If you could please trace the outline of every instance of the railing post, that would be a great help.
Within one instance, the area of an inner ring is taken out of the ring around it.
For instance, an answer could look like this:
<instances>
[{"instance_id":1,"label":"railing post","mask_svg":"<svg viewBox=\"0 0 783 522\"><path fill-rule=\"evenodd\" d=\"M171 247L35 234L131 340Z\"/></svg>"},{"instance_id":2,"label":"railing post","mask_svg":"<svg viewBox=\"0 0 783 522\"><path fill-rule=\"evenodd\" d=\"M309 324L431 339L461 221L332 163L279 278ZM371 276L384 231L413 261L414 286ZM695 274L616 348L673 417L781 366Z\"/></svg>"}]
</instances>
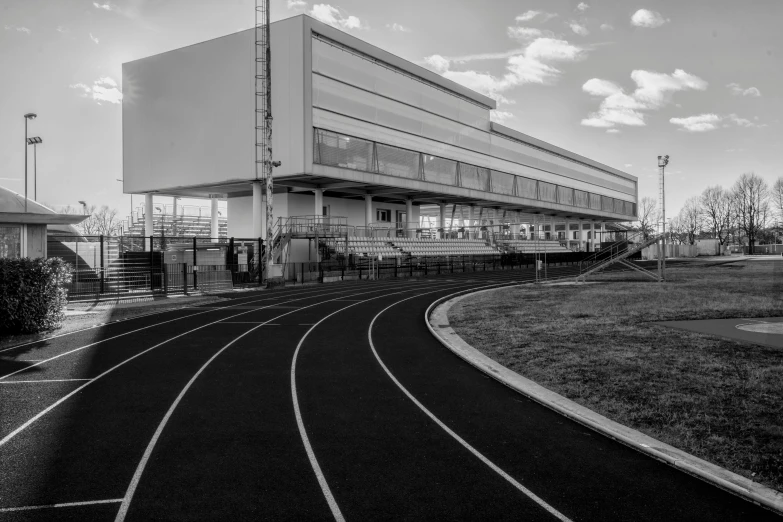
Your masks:
<instances>
[{"instance_id":1,"label":"railing post","mask_svg":"<svg viewBox=\"0 0 783 522\"><path fill-rule=\"evenodd\" d=\"M197 271L198 273L197 264L197 249L196 251L197 244L197 240L195 236L193 238L193 270L192 268L193 276L193 283L194 291L198 290Z\"/></svg>"},{"instance_id":2,"label":"railing post","mask_svg":"<svg viewBox=\"0 0 783 522\"><path fill-rule=\"evenodd\" d=\"M153 235L149 236L150 243L150 247L149 252L150 252L149 259L150 283L150 291L153 292L154 290L154 264L153 239Z\"/></svg>"},{"instance_id":3,"label":"railing post","mask_svg":"<svg viewBox=\"0 0 783 522\"><path fill-rule=\"evenodd\" d=\"M163 262L162 265L162 279L163 279L162 283L164 294L167 294L168 292L167 278L168 274L165 262Z\"/></svg>"},{"instance_id":4,"label":"railing post","mask_svg":"<svg viewBox=\"0 0 783 522\"><path fill-rule=\"evenodd\" d=\"M104 257L104 237L102 233L100 236L100 271L101 269L100 278L100 294L104 293L104 276L105 272Z\"/></svg>"},{"instance_id":5,"label":"railing post","mask_svg":"<svg viewBox=\"0 0 783 522\"><path fill-rule=\"evenodd\" d=\"M257 239L258 245L258 249L255 256L255 260L258 273L258 285L262 287L262 276L263 266L262 261L264 257L262 250L262 246L263 240L259 237Z\"/></svg>"},{"instance_id":6,"label":"railing post","mask_svg":"<svg viewBox=\"0 0 783 522\"><path fill-rule=\"evenodd\" d=\"M184 262L182 263L183 267L182 275L183 277L183 291L184 295L188 295L187 282L187 264L188 263Z\"/></svg>"}]
</instances>

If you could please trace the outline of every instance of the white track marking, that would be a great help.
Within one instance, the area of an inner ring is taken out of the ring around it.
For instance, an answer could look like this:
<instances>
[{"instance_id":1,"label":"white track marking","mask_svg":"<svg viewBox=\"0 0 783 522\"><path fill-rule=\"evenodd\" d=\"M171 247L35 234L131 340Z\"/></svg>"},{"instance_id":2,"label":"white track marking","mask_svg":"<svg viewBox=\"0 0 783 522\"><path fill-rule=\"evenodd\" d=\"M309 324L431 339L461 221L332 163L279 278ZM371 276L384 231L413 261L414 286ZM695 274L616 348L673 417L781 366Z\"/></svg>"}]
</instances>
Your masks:
<instances>
[{"instance_id":1,"label":"white track marking","mask_svg":"<svg viewBox=\"0 0 783 522\"><path fill-rule=\"evenodd\" d=\"M213 311L227 309L256 302L265 301L265 298L230 305L222 307L217 307L197 313L160 322L100 340L43 360L0 377L0 381L14 375L59 358L111 340L154 327L200 315ZM276 306L282 303L273 303L268 306ZM317 294L314 296L307 296L302 298L312 297L316 297L321 294ZM294 295L299 296L307 292L302 292ZM342 291L352 291L350 289ZM332 293L338 293L341 291L337 291ZM287 303L292 301L283 301ZM96 325L90 328L98 327Z\"/></svg>"},{"instance_id":2,"label":"white track marking","mask_svg":"<svg viewBox=\"0 0 783 522\"><path fill-rule=\"evenodd\" d=\"M83 506L103 504L120 503L124 499L107 499L105 500L86 501L78 502L61 503L46 505L25 506L17 507L0 508L0 512L12 512L34 510L42 509L74 507Z\"/></svg>"},{"instance_id":3,"label":"white track marking","mask_svg":"<svg viewBox=\"0 0 783 522\"><path fill-rule=\"evenodd\" d=\"M324 317L312 326L302 337L295 350L292 361L291 370L291 390L295 416L300 435L302 440L311 465L327 502L336 521L341 522L345 520L333 495L318 462L303 423L303 419L300 410L296 388L296 364L301 347L308 335L320 324L333 315L362 303L381 298L413 290L420 290L416 288L381 295L368 299L359 301L335 311ZM454 285L443 285L446 286L456 286Z\"/></svg>"},{"instance_id":4,"label":"white track marking","mask_svg":"<svg viewBox=\"0 0 783 522\"><path fill-rule=\"evenodd\" d=\"M177 406L195 381L213 360L217 358L220 354L239 340L269 322L302 310L323 304L323 303L336 301L340 298L336 298L295 309L275 317L248 330L235 338L215 353L193 376L185 386L167 411L147 446L143 455L135 471L114 522L122 522L125 518L142 475L157 442L163 430ZM360 295L377 291L376 289L352 295Z\"/></svg>"},{"instance_id":5,"label":"white track marking","mask_svg":"<svg viewBox=\"0 0 783 522\"><path fill-rule=\"evenodd\" d=\"M251 310L246 311L198 327L179 334L153 346L140 352L109 369L80 386L58 400L31 418L23 424L0 440L0 448L14 437L46 414L89 385L127 363L140 356L162 345L191 333L220 322L225 319L228 319L267 308L271 305ZM314 296L306 296L284 302L292 302L311 298ZM341 292L330 292L321 294L314 297L319 297L323 295L328 295Z\"/></svg>"},{"instance_id":6,"label":"white track marking","mask_svg":"<svg viewBox=\"0 0 783 522\"><path fill-rule=\"evenodd\" d=\"M73 378L71 379L58 379L36 380L32 380L10 381L0 381L0 385L9 384L37 383L63 382L86 381L91 381L92 379L83 378L85 379Z\"/></svg>"},{"instance_id":7,"label":"white track marking","mask_svg":"<svg viewBox=\"0 0 783 522\"><path fill-rule=\"evenodd\" d=\"M570 519L558 511L513 478L463 439L446 425L413 396L397 379L389 370L378 355L372 340L372 330L377 318L389 309L400 303L421 296L417 295L399 301L389 306L377 314L373 319L368 329L368 340L372 351L377 361L388 376L407 397L434 422L453 438L485 464L511 484L551 514L564 522L570 522ZM423 295L436 292L427 292Z\"/></svg>"},{"instance_id":8,"label":"white track marking","mask_svg":"<svg viewBox=\"0 0 783 522\"><path fill-rule=\"evenodd\" d=\"M150 312L130 317L114 320L107 323L101 323L97 325L91 325L84 328L47 337L0 349L0 353L51 340L83 332L103 325L120 323L160 314L177 311L190 309L207 308L197 303L190 305L185 305L178 308ZM245 298L238 298L232 300L234 301L243 301L247 299L253 299L259 296L249 296ZM293 295L299 295L315 291L312 289L306 289ZM280 299L280 296L266 297L259 300L267 300ZM222 308L219 307L209 307L209 311ZM181 319L187 318L197 314L183 317ZM257 302L258 299L246 302ZM155 323L159 325L164 323Z\"/></svg>"}]
</instances>

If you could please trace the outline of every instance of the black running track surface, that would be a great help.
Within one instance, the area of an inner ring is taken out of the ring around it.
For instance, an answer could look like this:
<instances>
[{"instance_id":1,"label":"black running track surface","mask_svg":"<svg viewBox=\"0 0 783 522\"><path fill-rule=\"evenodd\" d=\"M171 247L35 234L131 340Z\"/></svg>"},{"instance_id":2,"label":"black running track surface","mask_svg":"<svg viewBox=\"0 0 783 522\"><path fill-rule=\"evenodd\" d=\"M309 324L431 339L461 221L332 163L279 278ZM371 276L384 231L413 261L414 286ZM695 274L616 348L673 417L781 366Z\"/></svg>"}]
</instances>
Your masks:
<instances>
[{"instance_id":1,"label":"black running track surface","mask_svg":"<svg viewBox=\"0 0 783 522\"><path fill-rule=\"evenodd\" d=\"M129 320L0 353L0 520L558 520L778 520L775 514L574 423L494 381L456 357L431 336L424 322L424 312L435 299L461 290L530 280L530 271L504 271L443 276L413 281L355 282L232 295L230 301ZM294 382L302 427L310 444L308 453L295 412L292 385Z\"/></svg>"}]
</instances>

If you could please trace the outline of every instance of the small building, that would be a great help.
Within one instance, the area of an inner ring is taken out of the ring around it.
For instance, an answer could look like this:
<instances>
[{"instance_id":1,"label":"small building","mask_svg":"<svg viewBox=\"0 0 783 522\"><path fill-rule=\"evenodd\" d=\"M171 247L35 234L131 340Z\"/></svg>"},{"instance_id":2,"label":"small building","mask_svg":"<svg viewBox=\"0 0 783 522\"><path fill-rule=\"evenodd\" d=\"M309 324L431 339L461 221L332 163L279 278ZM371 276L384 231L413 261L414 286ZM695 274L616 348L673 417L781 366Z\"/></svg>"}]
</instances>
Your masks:
<instances>
[{"instance_id":1,"label":"small building","mask_svg":"<svg viewBox=\"0 0 783 522\"><path fill-rule=\"evenodd\" d=\"M86 219L86 215L59 214L53 210L39 203L29 199L25 210L25 197L4 187L0 187L0 258L15 258L28 257L32 258L47 257L47 226L52 225L75 225Z\"/></svg>"}]
</instances>

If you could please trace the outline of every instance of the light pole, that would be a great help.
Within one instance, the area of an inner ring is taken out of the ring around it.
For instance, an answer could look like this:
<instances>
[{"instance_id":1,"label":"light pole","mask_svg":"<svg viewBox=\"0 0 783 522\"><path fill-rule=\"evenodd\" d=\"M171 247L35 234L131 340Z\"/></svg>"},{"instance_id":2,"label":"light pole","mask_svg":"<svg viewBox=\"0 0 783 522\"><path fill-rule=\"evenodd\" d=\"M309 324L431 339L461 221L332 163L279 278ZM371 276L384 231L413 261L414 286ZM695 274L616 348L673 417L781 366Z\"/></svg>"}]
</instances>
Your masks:
<instances>
[{"instance_id":1,"label":"light pole","mask_svg":"<svg viewBox=\"0 0 783 522\"><path fill-rule=\"evenodd\" d=\"M666 258L666 241L665 234L666 230L665 199L665 184L664 180L665 172L665 168L668 164L669 160L669 155L658 156L659 178L659 196L661 212L661 234L662 252L659 256L659 268L661 281L665 280Z\"/></svg>"},{"instance_id":2,"label":"light pole","mask_svg":"<svg viewBox=\"0 0 783 522\"><path fill-rule=\"evenodd\" d=\"M81 201L81 200L77 202L83 206L83 214L86 215L87 215L87 205L86 201Z\"/></svg>"},{"instance_id":3,"label":"light pole","mask_svg":"<svg viewBox=\"0 0 783 522\"><path fill-rule=\"evenodd\" d=\"M32 137L27 139L28 145L33 145L34 149L34 200L37 201L37 145L42 143L42 138L35 136L37 137Z\"/></svg>"},{"instance_id":4,"label":"light pole","mask_svg":"<svg viewBox=\"0 0 783 522\"><path fill-rule=\"evenodd\" d=\"M25 121L25 171L24 182L25 186L24 188L25 202L24 206L26 214L27 210L27 197L28 181L27 168L28 162L27 151L28 143L27 139L28 129L28 120L36 119L37 115L34 113L28 113L24 115Z\"/></svg>"}]
</instances>

